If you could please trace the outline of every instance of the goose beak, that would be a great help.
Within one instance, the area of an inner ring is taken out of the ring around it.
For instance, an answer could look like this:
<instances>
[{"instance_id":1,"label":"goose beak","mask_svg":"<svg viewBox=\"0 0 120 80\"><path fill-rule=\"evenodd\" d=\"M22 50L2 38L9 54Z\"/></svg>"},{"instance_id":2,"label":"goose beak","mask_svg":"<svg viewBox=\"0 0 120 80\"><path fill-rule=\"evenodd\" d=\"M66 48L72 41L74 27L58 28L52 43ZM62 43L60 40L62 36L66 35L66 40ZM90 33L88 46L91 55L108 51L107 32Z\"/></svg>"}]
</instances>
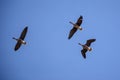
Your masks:
<instances>
[{"instance_id":1,"label":"goose beak","mask_svg":"<svg viewBox=\"0 0 120 80\"><path fill-rule=\"evenodd\" d=\"M16 39L14 36L12 39Z\"/></svg>"}]
</instances>

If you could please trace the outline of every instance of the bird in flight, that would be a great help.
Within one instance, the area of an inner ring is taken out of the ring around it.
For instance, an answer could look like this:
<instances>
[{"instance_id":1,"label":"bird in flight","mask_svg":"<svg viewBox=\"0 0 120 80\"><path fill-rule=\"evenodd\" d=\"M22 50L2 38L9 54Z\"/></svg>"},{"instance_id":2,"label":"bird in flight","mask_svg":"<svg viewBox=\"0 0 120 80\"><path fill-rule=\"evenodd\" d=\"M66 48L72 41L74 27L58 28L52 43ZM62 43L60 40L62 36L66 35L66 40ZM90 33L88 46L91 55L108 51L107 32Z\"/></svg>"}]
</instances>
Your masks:
<instances>
[{"instance_id":1,"label":"bird in flight","mask_svg":"<svg viewBox=\"0 0 120 80\"><path fill-rule=\"evenodd\" d=\"M13 37L13 40L14 38L17 42L14 49L16 51L20 48L21 44L24 44L25 46L26 42L24 40L25 37L28 29L28 27L25 27L21 34L19 38L17 38Z\"/></svg>"},{"instance_id":2,"label":"bird in flight","mask_svg":"<svg viewBox=\"0 0 120 80\"><path fill-rule=\"evenodd\" d=\"M81 16L80 16L77 21L78 22L74 23L70 21L69 24L70 22L73 26L73 27L70 31L68 38L68 39L72 39L71 38L77 30L77 29L82 30L82 27L81 26L83 17Z\"/></svg>"},{"instance_id":3,"label":"bird in flight","mask_svg":"<svg viewBox=\"0 0 120 80\"><path fill-rule=\"evenodd\" d=\"M84 59L86 58L86 53L87 51L91 51L92 49L90 46L92 42L96 41L96 39L90 39L88 40L87 40L86 44L82 45L84 44L79 43L77 43L83 47L83 50L82 48L81 53Z\"/></svg>"}]
</instances>

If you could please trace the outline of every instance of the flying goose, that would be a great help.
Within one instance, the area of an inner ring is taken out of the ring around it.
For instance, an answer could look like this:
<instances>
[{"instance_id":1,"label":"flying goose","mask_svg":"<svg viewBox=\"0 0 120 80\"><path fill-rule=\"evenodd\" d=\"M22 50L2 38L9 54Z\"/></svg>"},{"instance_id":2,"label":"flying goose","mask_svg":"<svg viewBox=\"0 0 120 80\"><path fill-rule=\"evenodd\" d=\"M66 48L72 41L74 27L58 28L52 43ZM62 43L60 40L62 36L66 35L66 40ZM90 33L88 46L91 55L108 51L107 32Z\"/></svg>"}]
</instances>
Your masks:
<instances>
[{"instance_id":1,"label":"flying goose","mask_svg":"<svg viewBox=\"0 0 120 80\"><path fill-rule=\"evenodd\" d=\"M70 22L73 26L73 27L70 31L68 38L69 39L72 37L77 30L77 29L82 30L82 27L80 25L82 24L82 20L83 18L84 17L80 16L77 21L78 22L74 23L70 21L69 24Z\"/></svg>"},{"instance_id":2,"label":"flying goose","mask_svg":"<svg viewBox=\"0 0 120 80\"><path fill-rule=\"evenodd\" d=\"M25 37L28 29L28 27L25 27L20 36L18 39L14 37L12 38L15 39L17 41L16 45L14 49L16 51L20 48L21 44L24 44L25 46L26 42L24 40Z\"/></svg>"},{"instance_id":3,"label":"flying goose","mask_svg":"<svg viewBox=\"0 0 120 80\"><path fill-rule=\"evenodd\" d=\"M87 51L91 51L92 49L90 46L92 42L96 41L96 39L91 39L87 40L86 44L82 45L81 43L77 43L83 47L83 50L82 48L81 53L84 59L85 57L86 59L86 53Z\"/></svg>"}]
</instances>

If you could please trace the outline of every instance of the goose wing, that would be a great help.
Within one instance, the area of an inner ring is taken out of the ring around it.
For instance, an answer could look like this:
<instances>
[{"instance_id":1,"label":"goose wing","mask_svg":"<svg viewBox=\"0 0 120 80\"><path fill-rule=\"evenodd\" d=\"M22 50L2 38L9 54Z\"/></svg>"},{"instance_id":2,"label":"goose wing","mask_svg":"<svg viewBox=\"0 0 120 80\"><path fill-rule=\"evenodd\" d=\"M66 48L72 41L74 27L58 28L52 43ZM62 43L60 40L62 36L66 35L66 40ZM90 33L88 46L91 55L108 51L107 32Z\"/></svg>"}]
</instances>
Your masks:
<instances>
[{"instance_id":1,"label":"goose wing","mask_svg":"<svg viewBox=\"0 0 120 80\"><path fill-rule=\"evenodd\" d=\"M73 27L70 31L68 38L69 39L72 37L77 30L77 28Z\"/></svg>"},{"instance_id":2,"label":"goose wing","mask_svg":"<svg viewBox=\"0 0 120 80\"><path fill-rule=\"evenodd\" d=\"M91 39L87 40L87 41L85 45L90 46L92 42L96 41L96 39Z\"/></svg>"},{"instance_id":3,"label":"goose wing","mask_svg":"<svg viewBox=\"0 0 120 80\"><path fill-rule=\"evenodd\" d=\"M29 27L25 27L21 34L19 39L25 40L23 39L25 38L28 28Z\"/></svg>"},{"instance_id":4,"label":"goose wing","mask_svg":"<svg viewBox=\"0 0 120 80\"><path fill-rule=\"evenodd\" d=\"M83 17L81 16L80 16L77 21L76 24L80 26L82 22Z\"/></svg>"},{"instance_id":5,"label":"goose wing","mask_svg":"<svg viewBox=\"0 0 120 80\"><path fill-rule=\"evenodd\" d=\"M14 49L15 51L19 49L21 45L21 41L20 43L19 39Z\"/></svg>"},{"instance_id":6,"label":"goose wing","mask_svg":"<svg viewBox=\"0 0 120 80\"><path fill-rule=\"evenodd\" d=\"M84 59L85 57L86 59L86 55L87 49L83 49L82 48L81 53Z\"/></svg>"}]
</instances>

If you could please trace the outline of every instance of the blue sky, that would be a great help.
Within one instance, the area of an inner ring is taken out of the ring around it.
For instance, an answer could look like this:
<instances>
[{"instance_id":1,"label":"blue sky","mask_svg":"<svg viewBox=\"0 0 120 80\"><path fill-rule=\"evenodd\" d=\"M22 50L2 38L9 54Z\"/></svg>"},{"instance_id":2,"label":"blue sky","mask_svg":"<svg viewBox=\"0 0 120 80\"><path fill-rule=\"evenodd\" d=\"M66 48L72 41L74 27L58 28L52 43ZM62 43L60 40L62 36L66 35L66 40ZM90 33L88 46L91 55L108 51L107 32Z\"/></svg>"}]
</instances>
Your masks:
<instances>
[{"instance_id":1,"label":"blue sky","mask_svg":"<svg viewBox=\"0 0 120 80\"><path fill-rule=\"evenodd\" d=\"M120 49L119 45L120 37L119 39L120 30L119 25L120 27L120 12L119 5L120 1L118 0L79 0L8 0L0 0L0 23L1 27L0 32L1 39L0 40L0 80L89 80L120 80L120 53L119 49ZM14 47L17 42L11 38L14 37L18 38L21 32L25 26L28 26L28 32L25 39L28 45L22 46L19 50L15 52ZM75 22L81 14L83 17L83 22L81 26L83 27L83 31L77 31L72 39L68 40L68 35L70 30L72 26L69 21ZM79 42L85 44L86 40L90 39L92 38L96 38L96 41L92 45L93 50L91 52L87 52L87 58L83 59L81 52L82 47L78 45Z\"/></svg>"}]
</instances>

